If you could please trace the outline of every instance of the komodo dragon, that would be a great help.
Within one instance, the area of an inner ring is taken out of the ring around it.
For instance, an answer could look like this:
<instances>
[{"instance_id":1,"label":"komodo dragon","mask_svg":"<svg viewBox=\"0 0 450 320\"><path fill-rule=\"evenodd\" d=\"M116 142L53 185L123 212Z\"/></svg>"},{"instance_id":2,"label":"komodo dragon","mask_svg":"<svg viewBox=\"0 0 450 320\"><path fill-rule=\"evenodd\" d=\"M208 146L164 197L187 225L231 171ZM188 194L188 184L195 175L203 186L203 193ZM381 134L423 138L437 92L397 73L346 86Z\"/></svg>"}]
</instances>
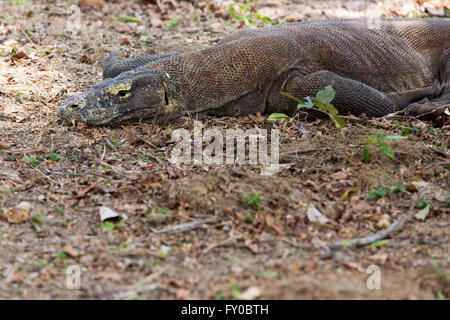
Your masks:
<instances>
[{"instance_id":1,"label":"komodo dragon","mask_svg":"<svg viewBox=\"0 0 450 320\"><path fill-rule=\"evenodd\" d=\"M296 111L296 102L280 94L285 91L298 98L314 95L328 85L332 85L336 92L334 103L341 114L351 113L357 115L381 116L424 102L434 107L447 106L450 102L450 19L382 19L379 25L372 29L365 19L327 20L292 23L257 29L245 29L232 34L210 47L192 52L155 56L144 56L120 61L117 51L113 51L103 65L104 80L96 85L89 91L66 100L59 106L58 113L61 118L83 122L92 125L100 125L116 123L131 119L152 118L158 123L190 114L229 116L276 112L290 114Z\"/></svg>"}]
</instances>

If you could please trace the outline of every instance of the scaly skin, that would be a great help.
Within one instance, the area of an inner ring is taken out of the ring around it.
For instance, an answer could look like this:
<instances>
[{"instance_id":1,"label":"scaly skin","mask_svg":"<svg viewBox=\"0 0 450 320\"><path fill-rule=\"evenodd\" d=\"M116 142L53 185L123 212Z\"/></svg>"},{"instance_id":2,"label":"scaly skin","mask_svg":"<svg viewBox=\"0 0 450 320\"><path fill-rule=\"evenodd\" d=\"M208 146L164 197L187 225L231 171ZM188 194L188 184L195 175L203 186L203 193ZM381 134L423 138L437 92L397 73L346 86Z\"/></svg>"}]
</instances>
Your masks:
<instances>
[{"instance_id":1,"label":"scaly skin","mask_svg":"<svg viewBox=\"0 0 450 320\"><path fill-rule=\"evenodd\" d=\"M326 20L287 24L264 28L243 30L230 35L214 46L189 53L158 56L145 56L119 61L116 50L103 64L105 80L93 87L90 91L63 101L57 112L62 119L79 121L93 125L102 125L121 122L129 119L150 118L160 122L191 114L230 116L244 115L259 112L265 113L280 112L291 114L296 111L296 102L279 94L282 90L300 98L311 96L328 85L332 85L336 91L334 104L342 114L350 112L356 115L364 113L370 116L382 116L415 104L421 100L441 106L450 103L450 19L402 19L382 20L378 27L370 28L365 19L349 20Z\"/></svg>"}]
</instances>

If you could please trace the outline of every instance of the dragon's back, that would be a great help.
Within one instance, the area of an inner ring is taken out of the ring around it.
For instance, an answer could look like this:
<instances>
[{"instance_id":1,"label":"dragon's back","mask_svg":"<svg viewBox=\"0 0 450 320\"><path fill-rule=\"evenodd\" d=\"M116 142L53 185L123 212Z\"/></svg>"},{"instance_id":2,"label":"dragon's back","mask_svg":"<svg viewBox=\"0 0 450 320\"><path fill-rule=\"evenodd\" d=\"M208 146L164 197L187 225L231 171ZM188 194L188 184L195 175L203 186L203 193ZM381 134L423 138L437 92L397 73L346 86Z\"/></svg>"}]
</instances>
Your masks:
<instances>
[{"instance_id":1,"label":"dragon's back","mask_svg":"<svg viewBox=\"0 0 450 320\"><path fill-rule=\"evenodd\" d=\"M429 86L439 73L442 65L441 56L444 51L450 47L450 19L352 19L348 20L320 20L286 24L266 28L242 30L230 35L222 40L221 45L240 47L255 37L262 40L269 38L273 39L271 46L277 47L277 43L289 41L291 49L286 52L285 47L277 53L279 59L291 62L294 58L298 62L295 67L307 74L322 70L328 70L342 76L351 78L365 83L384 92L408 90L412 88ZM261 41L265 47L255 46L255 41L251 40L254 50L267 50L267 40ZM294 57L291 51L295 51Z\"/></svg>"}]
</instances>

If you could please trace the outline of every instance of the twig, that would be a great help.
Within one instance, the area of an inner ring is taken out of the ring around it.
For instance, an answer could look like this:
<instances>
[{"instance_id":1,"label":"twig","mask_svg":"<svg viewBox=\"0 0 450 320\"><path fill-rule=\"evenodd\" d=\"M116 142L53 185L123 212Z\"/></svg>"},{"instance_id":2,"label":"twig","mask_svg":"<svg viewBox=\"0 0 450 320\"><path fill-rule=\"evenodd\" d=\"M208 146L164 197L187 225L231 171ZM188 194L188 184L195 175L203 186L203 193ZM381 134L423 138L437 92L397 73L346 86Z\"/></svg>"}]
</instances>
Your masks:
<instances>
[{"instance_id":1,"label":"twig","mask_svg":"<svg viewBox=\"0 0 450 320\"><path fill-rule=\"evenodd\" d=\"M386 115L379 118L377 119L386 119L394 117L396 117L400 114L405 112L402 110L401 110L393 113L391 113Z\"/></svg>"},{"instance_id":2,"label":"twig","mask_svg":"<svg viewBox=\"0 0 450 320\"><path fill-rule=\"evenodd\" d=\"M125 291L126 292L120 292L115 295L115 298L118 299L123 299L132 298L136 297L139 293L147 293L151 291L155 290L159 287L158 286L157 284L151 284L146 286L145 286L138 289Z\"/></svg>"},{"instance_id":3,"label":"twig","mask_svg":"<svg viewBox=\"0 0 450 320\"><path fill-rule=\"evenodd\" d=\"M54 180L37 168L33 168L34 170L38 172L52 183L59 185L60 189L61 188L64 186L61 183Z\"/></svg>"},{"instance_id":4,"label":"twig","mask_svg":"<svg viewBox=\"0 0 450 320\"><path fill-rule=\"evenodd\" d=\"M443 151L435 148L429 147L430 150L440 155L445 157L446 158L450 158L450 154Z\"/></svg>"},{"instance_id":5,"label":"twig","mask_svg":"<svg viewBox=\"0 0 450 320\"><path fill-rule=\"evenodd\" d=\"M450 161L445 161L447 162L439 162L431 163L423 167L426 169L428 169L432 167L443 165L443 166L446 165L450 165Z\"/></svg>"},{"instance_id":6,"label":"twig","mask_svg":"<svg viewBox=\"0 0 450 320\"><path fill-rule=\"evenodd\" d=\"M405 222L411 219L413 215L408 215L399 219L393 223L386 229L380 232L370 236L350 239L342 240L336 242L329 247L336 249L349 246L362 246L376 242L386 238L393 232L403 228ZM411 200L409 211L413 211L412 210L417 200L417 195L414 195Z\"/></svg>"},{"instance_id":7,"label":"twig","mask_svg":"<svg viewBox=\"0 0 450 320\"><path fill-rule=\"evenodd\" d=\"M105 138L106 145L111 149L113 150L117 150L116 146L113 145L111 141L107 138Z\"/></svg>"},{"instance_id":8,"label":"twig","mask_svg":"<svg viewBox=\"0 0 450 320\"><path fill-rule=\"evenodd\" d=\"M280 156L285 156L291 154L302 154L314 152L319 151L326 151L331 149L327 147L324 148L316 148L300 150L294 150L281 153Z\"/></svg>"},{"instance_id":9,"label":"twig","mask_svg":"<svg viewBox=\"0 0 450 320\"><path fill-rule=\"evenodd\" d=\"M102 160L97 158L95 158L98 163L106 167L106 166L111 167L112 170L117 173L121 175L126 177L127 178L133 180L137 180L137 178L132 177L124 173L120 170L114 166L110 164L109 164Z\"/></svg>"},{"instance_id":10,"label":"twig","mask_svg":"<svg viewBox=\"0 0 450 320\"><path fill-rule=\"evenodd\" d=\"M115 294L114 295L116 299L121 299L130 298L137 295L138 293L142 293L152 291L158 288L159 287L156 283L151 283L156 279L160 278L162 274L167 270L163 268L161 268L161 269L141 279L135 284L131 286L129 290L123 292L119 292ZM147 285L142 287L142 283L150 283ZM112 293L111 291L110 294Z\"/></svg>"},{"instance_id":11,"label":"twig","mask_svg":"<svg viewBox=\"0 0 450 320\"><path fill-rule=\"evenodd\" d=\"M172 226L156 231L157 234L165 233L169 233L171 234L176 233L183 232L194 229L203 224L206 223L214 221L218 221L222 218L218 217L210 217L204 219L187 223L177 224L179 225Z\"/></svg>"},{"instance_id":12,"label":"twig","mask_svg":"<svg viewBox=\"0 0 450 320\"><path fill-rule=\"evenodd\" d=\"M441 110L441 109L445 109L448 108L448 105L444 105L434 109L431 111L417 115L418 116L413 116L410 118L415 119L419 119L424 116L435 113L437 113L436 115L440 115L440 113L438 114L437 112ZM444 114L444 112L441 113Z\"/></svg>"},{"instance_id":13,"label":"twig","mask_svg":"<svg viewBox=\"0 0 450 320\"><path fill-rule=\"evenodd\" d=\"M360 118L352 116L340 116L340 118L347 120L358 122L362 122L360 123L367 122L376 125L384 129L389 129L393 127L394 126L390 125L374 120L364 118Z\"/></svg>"},{"instance_id":14,"label":"twig","mask_svg":"<svg viewBox=\"0 0 450 320\"><path fill-rule=\"evenodd\" d=\"M370 236L339 241L331 245L332 248L340 248L348 246L363 246L383 239L387 237L391 233L403 227L403 224L411 217L407 216L400 219L393 223L386 229L380 232Z\"/></svg>"},{"instance_id":15,"label":"twig","mask_svg":"<svg viewBox=\"0 0 450 320\"><path fill-rule=\"evenodd\" d=\"M127 132L131 134L148 144L154 148L158 149L159 148L152 143L141 136L133 131L127 129L126 130L124 126L121 126L122 129Z\"/></svg>"},{"instance_id":16,"label":"twig","mask_svg":"<svg viewBox=\"0 0 450 320\"><path fill-rule=\"evenodd\" d=\"M3 115L0 115L0 120L6 120L4 121L8 120L13 121L14 119L14 117L7 116Z\"/></svg>"},{"instance_id":17,"label":"twig","mask_svg":"<svg viewBox=\"0 0 450 320\"><path fill-rule=\"evenodd\" d=\"M203 249L203 254L205 254L212 250L213 249L220 246L227 246L235 242L236 239L233 237L231 237L228 239L220 242L214 243L209 246L204 250Z\"/></svg>"}]
</instances>

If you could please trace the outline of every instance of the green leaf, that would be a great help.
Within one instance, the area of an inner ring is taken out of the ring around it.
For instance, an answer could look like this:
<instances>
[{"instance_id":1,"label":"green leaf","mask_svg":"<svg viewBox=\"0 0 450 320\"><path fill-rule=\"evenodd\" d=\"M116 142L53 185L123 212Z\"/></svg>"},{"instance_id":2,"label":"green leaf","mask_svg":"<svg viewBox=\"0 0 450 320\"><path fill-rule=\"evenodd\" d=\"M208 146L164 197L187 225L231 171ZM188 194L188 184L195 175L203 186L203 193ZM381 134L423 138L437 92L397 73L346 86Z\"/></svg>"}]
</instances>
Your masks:
<instances>
[{"instance_id":1,"label":"green leaf","mask_svg":"<svg viewBox=\"0 0 450 320\"><path fill-rule=\"evenodd\" d=\"M314 104L309 96L305 97L306 102L304 103L299 103L297 106L298 109L303 108L310 108L314 106Z\"/></svg>"},{"instance_id":2,"label":"green leaf","mask_svg":"<svg viewBox=\"0 0 450 320\"><path fill-rule=\"evenodd\" d=\"M345 121L341 118L337 116L331 116L330 114L330 117L333 121L335 125L336 129L341 129L346 126L346 125Z\"/></svg>"},{"instance_id":3,"label":"green leaf","mask_svg":"<svg viewBox=\"0 0 450 320\"><path fill-rule=\"evenodd\" d=\"M430 202L424 199L419 199L416 203L415 207L418 209L424 209L428 204L429 206Z\"/></svg>"},{"instance_id":4,"label":"green leaf","mask_svg":"<svg viewBox=\"0 0 450 320\"><path fill-rule=\"evenodd\" d=\"M377 200L384 197L387 194L385 190L381 188L376 189L372 188L370 192L366 197L366 200Z\"/></svg>"},{"instance_id":5,"label":"green leaf","mask_svg":"<svg viewBox=\"0 0 450 320\"><path fill-rule=\"evenodd\" d=\"M380 137L380 141L390 140L394 140L407 139L407 137L405 136L401 136L395 135L393 136L385 136L381 138Z\"/></svg>"},{"instance_id":6,"label":"green leaf","mask_svg":"<svg viewBox=\"0 0 450 320\"><path fill-rule=\"evenodd\" d=\"M116 225L115 224L108 221L104 221L106 222L102 222L101 227L101 229L106 230L112 230L116 228Z\"/></svg>"},{"instance_id":7,"label":"green leaf","mask_svg":"<svg viewBox=\"0 0 450 320\"><path fill-rule=\"evenodd\" d=\"M273 113L266 119L269 121L280 121L282 122L289 118L286 114L280 113Z\"/></svg>"},{"instance_id":8,"label":"green leaf","mask_svg":"<svg viewBox=\"0 0 450 320\"><path fill-rule=\"evenodd\" d=\"M366 147L364 147L363 150L363 158L365 163L369 163L370 161L370 153L368 148Z\"/></svg>"},{"instance_id":9,"label":"green leaf","mask_svg":"<svg viewBox=\"0 0 450 320\"><path fill-rule=\"evenodd\" d=\"M429 213L430 209L430 205L428 203L427 205L424 209L420 210L416 215L415 213L415 217L417 220L424 221Z\"/></svg>"},{"instance_id":10,"label":"green leaf","mask_svg":"<svg viewBox=\"0 0 450 320\"><path fill-rule=\"evenodd\" d=\"M136 18L131 16L122 15L117 17L117 20L121 21L130 22L139 23L140 20Z\"/></svg>"},{"instance_id":11,"label":"green leaf","mask_svg":"<svg viewBox=\"0 0 450 320\"><path fill-rule=\"evenodd\" d=\"M139 41L150 41L151 40L150 36L141 36L139 39Z\"/></svg>"},{"instance_id":12,"label":"green leaf","mask_svg":"<svg viewBox=\"0 0 450 320\"><path fill-rule=\"evenodd\" d=\"M374 136L379 140L382 136L384 133L384 131L381 131L374 134Z\"/></svg>"},{"instance_id":13,"label":"green leaf","mask_svg":"<svg viewBox=\"0 0 450 320\"><path fill-rule=\"evenodd\" d=\"M113 230L119 227L124 225L125 224L125 220L123 218L120 222L116 223L117 224L107 221L105 221L101 223L101 229L104 230Z\"/></svg>"},{"instance_id":14,"label":"green leaf","mask_svg":"<svg viewBox=\"0 0 450 320\"><path fill-rule=\"evenodd\" d=\"M40 225L40 223L32 222L32 225L37 233L40 233L45 232L45 228L44 230Z\"/></svg>"},{"instance_id":15,"label":"green leaf","mask_svg":"<svg viewBox=\"0 0 450 320\"><path fill-rule=\"evenodd\" d=\"M392 148L389 144L382 142L379 145L381 153L389 157L393 160L395 160L395 156L394 152Z\"/></svg>"},{"instance_id":16,"label":"green leaf","mask_svg":"<svg viewBox=\"0 0 450 320\"><path fill-rule=\"evenodd\" d=\"M326 87L325 88L325 89L318 92L317 91L316 97L319 101L325 104L328 103L330 103L335 97L336 92L335 91L332 87L331 85Z\"/></svg>"},{"instance_id":17,"label":"green leaf","mask_svg":"<svg viewBox=\"0 0 450 320\"><path fill-rule=\"evenodd\" d=\"M247 215L245 217L245 222L252 223L254 222L254 220L252 216L251 217L251 213L247 213Z\"/></svg>"},{"instance_id":18,"label":"green leaf","mask_svg":"<svg viewBox=\"0 0 450 320\"><path fill-rule=\"evenodd\" d=\"M450 208L450 197L447 197L446 201L443 203L443 207L448 208Z\"/></svg>"},{"instance_id":19,"label":"green leaf","mask_svg":"<svg viewBox=\"0 0 450 320\"><path fill-rule=\"evenodd\" d=\"M343 242L342 240L342 246L345 247L350 247L352 246L352 242L348 240L344 240Z\"/></svg>"},{"instance_id":20,"label":"green leaf","mask_svg":"<svg viewBox=\"0 0 450 320\"><path fill-rule=\"evenodd\" d=\"M380 240L382 241L377 241L372 243L370 246L373 247L379 247L388 245L388 242L386 241Z\"/></svg>"},{"instance_id":21,"label":"green leaf","mask_svg":"<svg viewBox=\"0 0 450 320\"><path fill-rule=\"evenodd\" d=\"M324 104L325 110L326 111L332 115L333 116L337 116L339 113L339 111L335 108L333 104L329 103L326 103Z\"/></svg>"},{"instance_id":22,"label":"green leaf","mask_svg":"<svg viewBox=\"0 0 450 320\"><path fill-rule=\"evenodd\" d=\"M378 142L378 138L374 135L369 135L367 139L367 142L365 143L370 144L372 145L377 143Z\"/></svg>"},{"instance_id":23,"label":"green leaf","mask_svg":"<svg viewBox=\"0 0 450 320\"><path fill-rule=\"evenodd\" d=\"M342 195L341 200L342 201L344 202L349 200L352 194L357 192L356 191L355 189L350 189L348 190Z\"/></svg>"},{"instance_id":24,"label":"green leaf","mask_svg":"<svg viewBox=\"0 0 450 320\"><path fill-rule=\"evenodd\" d=\"M58 258L65 259L66 259L70 258L69 254L67 254L64 250L60 250L58 253Z\"/></svg>"},{"instance_id":25,"label":"green leaf","mask_svg":"<svg viewBox=\"0 0 450 320\"><path fill-rule=\"evenodd\" d=\"M294 100L299 103L303 103L303 101L287 92L280 92L280 94L284 96Z\"/></svg>"},{"instance_id":26,"label":"green leaf","mask_svg":"<svg viewBox=\"0 0 450 320\"><path fill-rule=\"evenodd\" d=\"M238 285L237 284L233 284L230 289L231 289L231 294L234 299L239 299L241 294L240 291L240 289Z\"/></svg>"},{"instance_id":27,"label":"green leaf","mask_svg":"<svg viewBox=\"0 0 450 320\"><path fill-rule=\"evenodd\" d=\"M391 193L395 193L397 192L404 193L406 190L406 186L401 182L396 182L396 183L395 187L391 187Z\"/></svg>"},{"instance_id":28,"label":"green leaf","mask_svg":"<svg viewBox=\"0 0 450 320\"><path fill-rule=\"evenodd\" d=\"M438 291L437 294L438 299L441 300L447 300L445 296L442 291Z\"/></svg>"}]
</instances>

